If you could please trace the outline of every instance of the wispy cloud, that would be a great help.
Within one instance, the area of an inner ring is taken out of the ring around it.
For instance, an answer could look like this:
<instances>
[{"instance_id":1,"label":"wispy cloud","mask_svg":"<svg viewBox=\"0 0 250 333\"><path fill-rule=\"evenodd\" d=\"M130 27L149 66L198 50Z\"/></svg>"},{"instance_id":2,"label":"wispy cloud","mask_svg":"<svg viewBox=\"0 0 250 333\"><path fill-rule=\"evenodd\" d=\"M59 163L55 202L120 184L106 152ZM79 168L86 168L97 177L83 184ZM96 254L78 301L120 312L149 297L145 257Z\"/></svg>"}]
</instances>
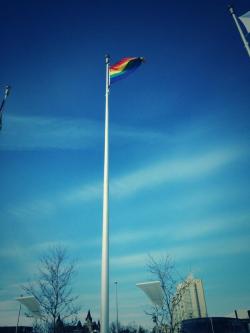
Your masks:
<instances>
[{"instance_id":1,"label":"wispy cloud","mask_svg":"<svg viewBox=\"0 0 250 333\"><path fill-rule=\"evenodd\" d=\"M14 258L23 260L24 257L34 258L35 257L51 248L53 248L59 246L73 249L77 247L79 247L79 245L72 241L66 240L68 241L62 241L54 240L56 241L50 240L52 241L44 241L39 243L33 244L28 244L24 247L16 243L12 243L8 244L8 247L2 247L0 253L0 257L5 258Z\"/></svg>"},{"instance_id":2,"label":"wispy cloud","mask_svg":"<svg viewBox=\"0 0 250 333\"><path fill-rule=\"evenodd\" d=\"M215 257L232 255L250 252L249 243L249 237L244 235L236 237L223 238L223 245L221 247L222 239L215 239L212 243L210 239L205 241L204 240L196 241L194 245L193 240L185 244L181 244L172 246L166 246L156 250L151 250L124 255L115 256L111 254L110 260L110 264L113 269L122 269L126 270L130 268L137 268L137 269L145 267L149 254L155 258L161 258L168 254L170 254L174 259L179 261L186 260L191 260L201 258L213 258ZM85 261L78 266L80 267L95 267L100 266L100 259Z\"/></svg>"},{"instance_id":3,"label":"wispy cloud","mask_svg":"<svg viewBox=\"0 0 250 333\"><path fill-rule=\"evenodd\" d=\"M81 202L86 202L100 198L102 193L101 191L102 187L101 183L96 183L83 186L78 188L72 189L68 189L62 193L54 193L54 195L48 196L46 198L29 200L28 202L23 202L15 204L10 204L5 207L5 212L10 215L18 219L22 219L24 217L28 219L34 219L43 218L51 216L57 212L58 208L69 205Z\"/></svg>"},{"instance_id":4,"label":"wispy cloud","mask_svg":"<svg viewBox=\"0 0 250 333\"><path fill-rule=\"evenodd\" d=\"M172 160L166 159L160 160L159 162L153 163L112 180L110 183L110 195L116 200L120 198L132 196L143 190L148 190L167 183L185 181L189 181L201 178L220 169L244 156L247 152L242 148L232 147L227 149L224 148L206 152L185 158ZM64 205L85 201L85 202L100 199L102 194L102 181L82 186L77 188L68 189L62 193L54 194L53 197L35 200L17 205L9 205L6 209L8 213L17 217L37 217L41 214L50 215L56 212L58 208Z\"/></svg>"},{"instance_id":5,"label":"wispy cloud","mask_svg":"<svg viewBox=\"0 0 250 333\"><path fill-rule=\"evenodd\" d=\"M169 182L184 181L189 181L201 177L219 169L229 163L239 158L244 153L243 149L237 149L236 147L233 149L219 149L192 156L186 159L164 160L141 169L119 178L111 183L111 193L115 196L121 196L130 195L142 190Z\"/></svg>"},{"instance_id":6,"label":"wispy cloud","mask_svg":"<svg viewBox=\"0 0 250 333\"><path fill-rule=\"evenodd\" d=\"M248 211L236 214L213 216L215 215L210 215L210 217L206 219L201 219L189 221L181 221L178 224L178 228L175 227L173 234L173 238L176 240L195 239L210 236L215 233L224 231L228 232L232 230L241 230L247 226L249 222L250 216L250 212Z\"/></svg>"},{"instance_id":7,"label":"wispy cloud","mask_svg":"<svg viewBox=\"0 0 250 333\"><path fill-rule=\"evenodd\" d=\"M20 256L21 258L24 253L24 249L20 246L11 244L12 245L5 248L2 247L0 253L0 257L5 258L15 258Z\"/></svg>"},{"instance_id":8,"label":"wispy cloud","mask_svg":"<svg viewBox=\"0 0 250 333\"><path fill-rule=\"evenodd\" d=\"M204 258L233 255L235 254L248 253L250 252L249 243L249 236L243 235L236 237L223 239L223 246L221 246L222 240L220 239L213 240L213 242L210 240L196 242L195 245L191 240L188 244L182 245L178 245L170 247L167 246L163 248L158 250L150 251L150 253L143 252L126 255L118 256L113 256L110 260L110 264L117 268L127 269L129 267L145 267L147 260L149 254L155 258L160 258L170 253L172 257L178 261L183 260L190 260L198 258Z\"/></svg>"},{"instance_id":9,"label":"wispy cloud","mask_svg":"<svg viewBox=\"0 0 250 333\"><path fill-rule=\"evenodd\" d=\"M5 127L1 137L0 148L2 150L23 150L46 149L76 149L89 147L94 144L101 137L102 133L101 129L98 123L83 119L73 119L27 116L6 116Z\"/></svg>"},{"instance_id":10,"label":"wispy cloud","mask_svg":"<svg viewBox=\"0 0 250 333\"><path fill-rule=\"evenodd\" d=\"M1 135L0 150L8 150L12 151L29 150L62 149L68 150L93 148L96 144L102 144L104 137L104 123L99 121L86 118L56 117L40 116L10 115L6 112L4 126ZM110 123L110 133L113 145L122 145L129 142L137 143L157 144L184 145L188 142L201 141L206 142L211 140L222 129L218 127L218 120L204 115L202 118L195 119L191 125L187 126L187 124L183 125L178 124L179 127L173 128L170 132L155 130L151 128L124 126L114 123ZM236 136L233 142L238 142Z\"/></svg>"},{"instance_id":11,"label":"wispy cloud","mask_svg":"<svg viewBox=\"0 0 250 333\"><path fill-rule=\"evenodd\" d=\"M79 188L69 190L69 191L60 198L66 203L71 203L75 202L84 201L94 200L102 197L102 184L101 182L93 184L89 184Z\"/></svg>"},{"instance_id":12,"label":"wispy cloud","mask_svg":"<svg viewBox=\"0 0 250 333\"><path fill-rule=\"evenodd\" d=\"M16 325L18 309L19 308L19 304L17 301L13 300L14 301L0 301L0 311L3 315L1 317L1 326L10 326L10 325L14 326ZM21 319L21 323L20 323L22 326L27 325L32 325L32 320L23 315L22 315Z\"/></svg>"},{"instance_id":13,"label":"wispy cloud","mask_svg":"<svg viewBox=\"0 0 250 333\"><path fill-rule=\"evenodd\" d=\"M157 222L160 228L146 226L148 227L144 230L140 229L136 229L133 225L133 229L125 230L121 230L117 233L111 234L110 241L112 245L130 244L144 242L153 238L159 240L165 239L167 234L171 240L177 241L201 238L205 236L206 237L217 232L235 230L244 228L248 226L250 218L250 211L231 215L210 215L210 217L206 219L197 219L193 220L179 219L178 224L170 222L164 227L162 221Z\"/></svg>"},{"instance_id":14,"label":"wispy cloud","mask_svg":"<svg viewBox=\"0 0 250 333\"><path fill-rule=\"evenodd\" d=\"M104 134L104 125L97 121L81 118L59 118L36 116L21 116L11 115L13 116L6 115L5 126L2 132L0 144L0 150L33 150L56 149L85 149L90 148L102 142ZM159 142L166 137L164 134L148 130L140 129L136 129L123 127L113 124L111 130L111 134L120 140L114 140L114 142L122 142L123 139L137 141L155 141Z\"/></svg>"},{"instance_id":15,"label":"wispy cloud","mask_svg":"<svg viewBox=\"0 0 250 333\"><path fill-rule=\"evenodd\" d=\"M13 311L13 307L18 308L17 302L11 301L0 301L0 309L1 313L3 311Z\"/></svg>"}]
</instances>

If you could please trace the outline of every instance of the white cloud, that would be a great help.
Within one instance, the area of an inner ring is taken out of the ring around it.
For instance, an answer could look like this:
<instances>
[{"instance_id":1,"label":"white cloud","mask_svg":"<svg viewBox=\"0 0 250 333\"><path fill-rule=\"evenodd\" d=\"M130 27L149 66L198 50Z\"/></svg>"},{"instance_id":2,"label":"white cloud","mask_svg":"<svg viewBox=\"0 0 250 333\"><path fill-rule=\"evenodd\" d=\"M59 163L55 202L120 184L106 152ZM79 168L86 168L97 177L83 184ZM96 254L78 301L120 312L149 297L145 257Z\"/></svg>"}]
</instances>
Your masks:
<instances>
[{"instance_id":1,"label":"white cloud","mask_svg":"<svg viewBox=\"0 0 250 333\"><path fill-rule=\"evenodd\" d=\"M10 259L12 258L17 259L24 258L25 255L26 257L31 255L31 252L27 252L27 248L25 246L25 248L13 241L11 241L8 245L7 247L6 247L1 246L0 257L4 258L8 258Z\"/></svg>"},{"instance_id":2,"label":"white cloud","mask_svg":"<svg viewBox=\"0 0 250 333\"><path fill-rule=\"evenodd\" d=\"M240 236L231 238L215 239L212 242L211 239L205 241L203 240L193 242L192 238L186 245L182 244L169 247L167 246L158 250L150 251L150 253L142 252L119 256L111 256L110 261L111 265L116 268L141 267L145 267L146 262L149 254L156 258L160 258L166 254L170 254L174 259L178 260L189 260L197 258L203 258L233 255L233 254L248 253L250 252L249 243L249 236L247 235ZM223 241L223 247L221 245Z\"/></svg>"},{"instance_id":3,"label":"white cloud","mask_svg":"<svg viewBox=\"0 0 250 333\"><path fill-rule=\"evenodd\" d=\"M0 150L23 150L58 149L84 149L92 147L97 144L99 144L103 141L104 133L104 124L99 122L82 118L60 118L36 116L19 116L6 114L0 142ZM159 141L165 138L164 134L152 131L120 127L112 123L111 134L115 138L114 142L116 143L123 139L137 141Z\"/></svg>"},{"instance_id":4,"label":"white cloud","mask_svg":"<svg viewBox=\"0 0 250 333\"><path fill-rule=\"evenodd\" d=\"M145 261L147 257L147 253L146 255L144 251L143 253L132 254L123 256L111 256L110 261L110 265L114 267L120 267L124 268L130 266L128 267L133 267L133 266L137 267L137 268L145 265Z\"/></svg>"},{"instance_id":5,"label":"white cloud","mask_svg":"<svg viewBox=\"0 0 250 333\"><path fill-rule=\"evenodd\" d=\"M165 224L160 221L158 223L161 227L157 229L154 225L150 228L148 225L146 229L134 229L121 230L117 233L113 233L110 237L110 241L111 245L116 245L145 242L154 239L161 240L166 238L166 234L172 241L176 241L192 239L192 240L213 234L219 231L227 231L240 229L240 230L248 225L250 218L250 212L243 212L233 215L209 216L211 217L204 219L191 220L179 219L177 224L170 221L167 226L162 226Z\"/></svg>"},{"instance_id":6,"label":"white cloud","mask_svg":"<svg viewBox=\"0 0 250 333\"><path fill-rule=\"evenodd\" d=\"M243 150L235 149L219 149L190 157L185 159L177 159L172 161L168 159L154 164L141 169L119 178L111 182L110 189L111 187L111 195L118 196L124 196L133 194L141 190L161 185L168 182L185 181L189 181L203 176L215 171L231 162L232 162L239 158L244 152Z\"/></svg>"},{"instance_id":7,"label":"white cloud","mask_svg":"<svg viewBox=\"0 0 250 333\"><path fill-rule=\"evenodd\" d=\"M41 213L43 217L45 216L49 216L55 212L56 210L56 206L54 202L45 199L43 200L34 200L33 202L31 199L28 203L24 203L19 205L13 205L15 204L10 205L6 208L7 212L11 215L18 218L24 216L28 218L31 218L38 217Z\"/></svg>"},{"instance_id":8,"label":"white cloud","mask_svg":"<svg viewBox=\"0 0 250 333\"><path fill-rule=\"evenodd\" d=\"M102 132L98 123L83 119L74 119L56 118L28 116L7 116L6 114L5 125L1 138L0 147L1 150L23 150L46 149L73 149L86 148L96 143L96 140L101 139Z\"/></svg>"},{"instance_id":9,"label":"white cloud","mask_svg":"<svg viewBox=\"0 0 250 333\"><path fill-rule=\"evenodd\" d=\"M19 308L19 304L17 301L13 300L10 300L6 301L0 301L0 320L1 326L16 326L18 313ZM21 326L26 325L30 325L32 324L32 320L28 318L24 315L22 310L19 325Z\"/></svg>"},{"instance_id":10,"label":"white cloud","mask_svg":"<svg viewBox=\"0 0 250 333\"><path fill-rule=\"evenodd\" d=\"M94 200L102 197L102 187L101 183L97 183L95 184L89 184L85 186L78 189L69 190L66 194L61 197L62 201L65 201L65 203L71 203L81 201L85 201Z\"/></svg>"},{"instance_id":11,"label":"white cloud","mask_svg":"<svg viewBox=\"0 0 250 333\"><path fill-rule=\"evenodd\" d=\"M244 149L220 149L193 156L186 159L169 160L167 159L154 163L123 176L117 178L110 181L110 190L111 194L114 198L133 195L135 193L148 188L152 188L169 182L184 181L189 181L206 175L217 170L238 159L240 156L245 154ZM80 188L71 190L68 194L63 197L63 200L68 201L87 201L93 199L100 198L102 194L102 183L98 183L84 186Z\"/></svg>"},{"instance_id":12,"label":"white cloud","mask_svg":"<svg viewBox=\"0 0 250 333\"><path fill-rule=\"evenodd\" d=\"M214 233L219 231L222 232L224 231L227 232L231 230L241 230L248 225L250 217L250 212L240 212L242 213L231 215L211 216L206 219L201 219L189 221L185 221L178 223L178 228L174 228L173 236L175 240L196 239L205 236L209 236Z\"/></svg>"},{"instance_id":13,"label":"white cloud","mask_svg":"<svg viewBox=\"0 0 250 333\"><path fill-rule=\"evenodd\" d=\"M225 149L218 149L189 157L185 159L177 159L173 160L165 159L151 164L119 177L110 181L110 192L111 198L117 199L134 195L143 190L148 190L167 183L185 181L189 182L207 175L211 173L216 172L230 163L234 162L246 153L243 148L239 150L236 146L235 148ZM47 216L56 212L59 207L83 201L87 202L93 200L101 199L102 195L102 182L95 182L76 188L64 190L64 192L56 193L50 198L46 198L38 200L32 200L27 203L13 205L9 205L6 209L8 213L16 217L37 218Z\"/></svg>"},{"instance_id":14,"label":"white cloud","mask_svg":"<svg viewBox=\"0 0 250 333\"><path fill-rule=\"evenodd\" d=\"M6 301L0 301L0 312L5 311L12 311L13 309L13 307L18 308L18 304L17 306L18 303L13 300L10 300Z\"/></svg>"},{"instance_id":15,"label":"white cloud","mask_svg":"<svg viewBox=\"0 0 250 333\"><path fill-rule=\"evenodd\" d=\"M162 229L160 230L156 228L138 229L133 228L133 230L121 230L117 233L113 233L110 237L110 243L113 245L118 245L126 243L130 243L144 241L148 239L151 239L158 236L161 237L162 235Z\"/></svg>"}]
</instances>

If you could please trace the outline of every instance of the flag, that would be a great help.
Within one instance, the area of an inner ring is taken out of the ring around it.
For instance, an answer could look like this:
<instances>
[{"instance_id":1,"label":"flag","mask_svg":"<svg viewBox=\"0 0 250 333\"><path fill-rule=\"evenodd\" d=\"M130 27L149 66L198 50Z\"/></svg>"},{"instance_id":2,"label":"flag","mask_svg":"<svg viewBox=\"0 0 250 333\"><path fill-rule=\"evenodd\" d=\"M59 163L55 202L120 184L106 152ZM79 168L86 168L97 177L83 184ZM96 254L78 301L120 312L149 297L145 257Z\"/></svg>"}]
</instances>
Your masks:
<instances>
[{"instance_id":1,"label":"flag","mask_svg":"<svg viewBox=\"0 0 250 333\"><path fill-rule=\"evenodd\" d=\"M241 16L239 18L245 27L248 33L250 33L250 11L248 11L248 12Z\"/></svg>"},{"instance_id":2,"label":"flag","mask_svg":"<svg viewBox=\"0 0 250 333\"><path fill-rule=\"evenodd\" d=\"M142 57L128 57L122 59L118 62L113 65L111 65L109 69L110 83L113 83L117 81L126 77L133 72L144 62L144 58Z\"/></svg>"}]
</instances>

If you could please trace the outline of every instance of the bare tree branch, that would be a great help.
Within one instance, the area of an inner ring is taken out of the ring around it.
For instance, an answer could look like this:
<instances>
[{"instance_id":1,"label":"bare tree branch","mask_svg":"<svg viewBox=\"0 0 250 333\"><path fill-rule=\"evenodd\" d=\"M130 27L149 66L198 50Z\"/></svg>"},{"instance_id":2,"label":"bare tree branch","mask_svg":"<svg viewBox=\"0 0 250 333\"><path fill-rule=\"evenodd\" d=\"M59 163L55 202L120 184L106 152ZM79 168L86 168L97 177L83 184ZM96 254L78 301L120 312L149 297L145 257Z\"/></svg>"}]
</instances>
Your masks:
<instances>
[{"instance_id":1,"label":"bare tree branch","mask_svg":"<svg viewBox=\"0 0 250 333\"><path fill-rule=\"evenodd\" d=\"M189 281L184 281L180 276L176 270L175 265L173 261L169 255L167 255L157 260L150 255L147 264L147 268L150 273L156 278L160 281L163 292L163 303L162 307L156 305L152 306L150 311L144 312L151 317L155 324L158 332L170 333L174 333L179 325L175 317L175 312L182 299L183 295L189 284Z\"/></svg>"},{"instance_id":2,"label":"bare tree branch","mask_svg":"<svg viewBox=\"0 0 250 333\"><path fill-rule=\"evenodd\" d=\"M42 320L51 328L50 332L55 332L56 325L56 321L59 316L63 320L74 316L79 312L80 308L74 304L78 296L73 296L71 287L72 279L75 273L74 264L68 260L65 248L59 247L53 247L40 259L40 264L37 283L30 283L26 286L22 286L22 289L28 294L34 296L40 305L42 316Z\"/></svg>"}]
</instances>

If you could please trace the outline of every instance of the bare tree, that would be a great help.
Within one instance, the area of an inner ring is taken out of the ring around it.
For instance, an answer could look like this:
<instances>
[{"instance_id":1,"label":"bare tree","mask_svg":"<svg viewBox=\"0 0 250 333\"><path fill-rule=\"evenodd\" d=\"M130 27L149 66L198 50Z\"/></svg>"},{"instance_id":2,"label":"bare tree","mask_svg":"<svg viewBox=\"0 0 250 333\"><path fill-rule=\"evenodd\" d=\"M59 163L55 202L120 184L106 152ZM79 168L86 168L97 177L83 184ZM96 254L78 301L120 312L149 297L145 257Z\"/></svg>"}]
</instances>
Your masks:
<instances>
[{"instance_id":1,"label":"bare tree","mask_svg":"<svg viewBox=\"0 0 250 333\"><path fill-rule=\"evenodd\" d=\"M173 260L168 256L157 260L150 256L147 265L148 271L156 278L160 281L163 292L163 299L162 306L156 305L152 306L151 310L146 312L146 314L151 316L154 323L156 327L156 331L162 331L166 333L175 333L180 323L178 321L175 315L178 307L187 288L190 282L187 280L184 281L177 272Z\"/></svg>"},{"instance_id":2,"label":"bare tree","mask_svg":"<svg viewBox=\"0 0 250 333\"><path fill-rule=\"evenodd\" d=\"M63 321L77 315L80 308L74 304L78 296L73 296L71 285L73 276L75 272L74 263L67 258L66 252L65 248L59 247L54 247L49 250L40 260L38 279L36 282L29 283L28 286L23 286L22 289L28 294L34 296L40 305L42 316L42 320L47 327L49 331L55 333L56 331L56 322L59 317Z\"/></svg>"}]
</instances>

